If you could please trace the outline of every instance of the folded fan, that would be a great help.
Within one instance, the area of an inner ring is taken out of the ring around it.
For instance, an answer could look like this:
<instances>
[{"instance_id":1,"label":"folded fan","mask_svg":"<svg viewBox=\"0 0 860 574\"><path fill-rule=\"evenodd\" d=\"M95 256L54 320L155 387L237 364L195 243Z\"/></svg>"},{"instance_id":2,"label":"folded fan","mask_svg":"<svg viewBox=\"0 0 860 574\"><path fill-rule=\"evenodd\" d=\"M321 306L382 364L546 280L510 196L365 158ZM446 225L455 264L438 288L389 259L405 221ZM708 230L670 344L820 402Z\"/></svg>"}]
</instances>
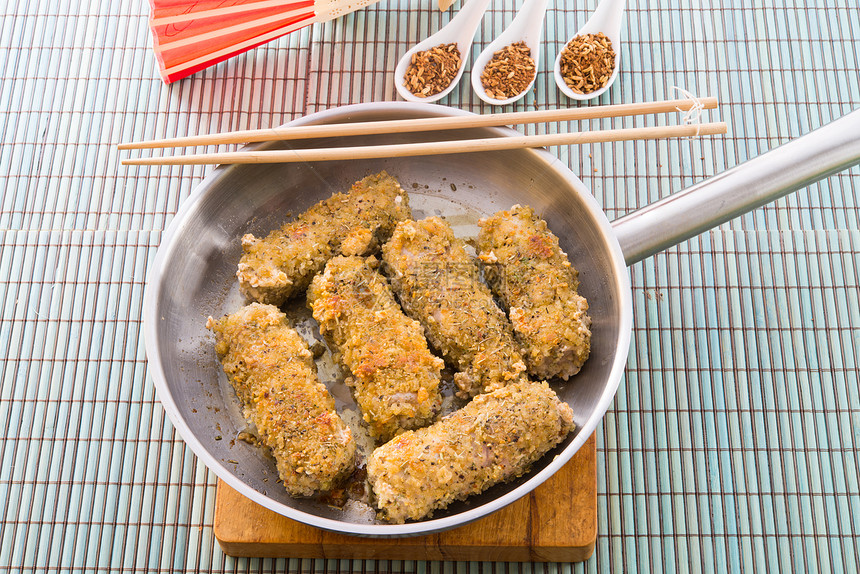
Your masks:
<instances>
[{"instance_id":1,"label":"folded fan","mask_svg":"<svg viewBox=\"0 0 860 574\"><path fill-rule=\"evenodd\" d=\"M150 0L152 10L150 20L154 49L164 81L170 83L277 38L314 23L328 21L373 4L379 0Z\"/></svg>"}]
</instances>

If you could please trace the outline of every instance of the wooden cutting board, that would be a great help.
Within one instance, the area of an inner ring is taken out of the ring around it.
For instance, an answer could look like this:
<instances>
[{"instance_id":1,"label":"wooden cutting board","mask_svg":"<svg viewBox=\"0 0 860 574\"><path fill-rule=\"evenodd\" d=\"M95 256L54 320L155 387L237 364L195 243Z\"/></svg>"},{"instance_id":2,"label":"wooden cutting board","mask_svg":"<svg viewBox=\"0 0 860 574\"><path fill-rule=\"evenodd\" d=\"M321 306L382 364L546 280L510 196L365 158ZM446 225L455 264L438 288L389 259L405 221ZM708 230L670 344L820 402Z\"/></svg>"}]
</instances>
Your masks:
<instances>
[{"instance_id":1,"label":"wooden cutting board","mask_svg":"<svg viewBox=\"0 0 860 574\"><path fill-rule=\"evenodd\" d=\"M214 523L214 533L223 551L230 556L353 559L571 562L584 561L592 555L596 541L597 524L596 507L596 460L595 439L593 435L566 465L527 496L488 516L459 528L429 535L403 538L362 538L333 533L299 523L258 505L219 480L217 487Z\"/></svg>"}]
</instances>

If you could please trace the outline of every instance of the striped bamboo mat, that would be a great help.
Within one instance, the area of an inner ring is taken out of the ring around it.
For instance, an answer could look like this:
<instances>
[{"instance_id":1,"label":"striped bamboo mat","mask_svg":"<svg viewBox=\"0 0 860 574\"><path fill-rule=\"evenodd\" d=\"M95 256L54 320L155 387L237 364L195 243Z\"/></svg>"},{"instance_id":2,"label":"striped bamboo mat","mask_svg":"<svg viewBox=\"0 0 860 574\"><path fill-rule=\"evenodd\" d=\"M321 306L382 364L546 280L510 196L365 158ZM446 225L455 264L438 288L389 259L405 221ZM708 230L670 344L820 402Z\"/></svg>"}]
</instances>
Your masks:
<instances>
[{"instance_id":1,"label":"striped bamboo mat","mask_svg":"<svg viewBox=\"0 0 860 574\"><path fill-rule=\"evenodd\" d=\"M594 556L580 564L447 563L393 560L345 561L228 558L212 535L215 479L175 434L148 379L140 319L145 280L165 226L210 168L121 168L113 146L121 141L273 126L315 111L352 103L396 99L391 72L400 54L450 20L431 0L389 0L323 25L307 28L169 86L162 84L151 49L146 2L3 0L0 34L0 422L0 572L421 572L858 572L860 563L860 169L844 172L631 267L636 324L626 378L598 433L598 539ZM584 180L612 219L742 162L860 106L860 10L854 0L772 0L754 3L724 0L627 0L620 80L597 104L676 98L675 87L720 98L721 108L709 117L729 122L730 134L722 138L607 144L552 150ZM536 89L510 110L543 109L571 105L557 90L546 67L597 3L591 1L551 3ZM478 34L473 57L513 18L520 1L494 0ZM441 104L490 114L465 81ZM664 119L595 120L584 128L649 126Z\"/></svg>"}]
</instances>

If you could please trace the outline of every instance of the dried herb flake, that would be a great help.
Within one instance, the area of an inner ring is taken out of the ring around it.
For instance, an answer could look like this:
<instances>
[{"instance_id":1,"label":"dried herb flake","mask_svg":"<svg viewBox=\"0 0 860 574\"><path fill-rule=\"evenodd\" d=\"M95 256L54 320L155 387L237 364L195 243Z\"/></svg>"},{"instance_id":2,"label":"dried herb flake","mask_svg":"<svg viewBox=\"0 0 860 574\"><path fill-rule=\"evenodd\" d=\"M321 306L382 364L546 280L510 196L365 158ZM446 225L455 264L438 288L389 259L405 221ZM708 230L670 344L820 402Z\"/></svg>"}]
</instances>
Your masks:
<instances>
[{"instance_id":1,"label":"dried herb flake","mask_svg":"<svg viewBox=\"0 0 860 574\"><path fill-rule=\"evenodd\" d=\"M410 92L419 97L427 97L438 94L446 89L457 76L462 63L460 53L456 43L438 45L427 50L414 53L410 63L405 73L404 84Z\"/></svg>"},{"instance_id":2,"label":"dried herb flake","mask_svg":"<svg viewBox=\"0 0 860 574\"><path fill-rule=\"evenodd\" d=\"M586 34L574 37L565 47L561 54L560 61L560 70L567 86L575 92L586 94L593 92L603 87L611 76L614 70L616 56L609 38L602 33L596 34Z\"/></svg>"},{"instance_id":3,"label":"dried herb flake","mask_svg":"<svg viewBox=\"0 0 860 574\"><path fill-rule=\"evenodd\" d=\"M530 54L530 50L524 42L520 41L509 45L496 52L484 68L481 77L481 83L490 98L501 100L510 98L520 94L529 87L535 77L536 71L535 63Z\"/></svg>"}]
</instances>

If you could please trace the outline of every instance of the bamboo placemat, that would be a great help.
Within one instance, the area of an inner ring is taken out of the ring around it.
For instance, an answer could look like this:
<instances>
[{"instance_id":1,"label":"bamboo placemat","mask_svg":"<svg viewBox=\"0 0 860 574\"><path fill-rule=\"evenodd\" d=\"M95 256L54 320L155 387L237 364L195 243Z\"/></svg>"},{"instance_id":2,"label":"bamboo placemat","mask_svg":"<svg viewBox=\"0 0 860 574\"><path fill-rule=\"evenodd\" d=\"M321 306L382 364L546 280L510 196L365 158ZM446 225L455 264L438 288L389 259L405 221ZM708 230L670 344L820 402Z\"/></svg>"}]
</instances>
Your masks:
<instances>
[{"instance_id":1,"label":"bamboo placemat","mask_svg":"<svg viewBox=\"0 0 860 574\"><path fill-rule=\"evenodd\" d=\"M0 21L0 314L0 572L333 572L782 571L855 572L860 570L860 366L860 171L854 168L631 267L636 324L626 378L597 433L598 529L595 554L582 564L268 559L232 559L221 552L212 533L215 479L175 434L148 379L140 319L145 280L166 224L210 168L125 169L112 146L121 141L273 126L315 111L350 103L396 99L391 71L400 54L447 22L452 12L439 13L433 0L387 0L338 20L305 29L167 87L159 79L147 27L146 2L5 0ZM606 144L552 150L587 184L612 219L766 151L860 106L860 7L848 0L742 2L629 0L623 32L622 72L617 84L595 104L677 98L675 87L720 98L721 108L711 118L730 122L726 138ZM552 83L546 66L597 2L551 4L536 89L510 111L570 105ZM474 47L473 57L511 20L520 1L494 0ZM464 83L441 104L490 113ZM583 129L658 124L661 120L594 121ZM527 127L528 134L571 126Z\"/></svg>"}]
</instances>

